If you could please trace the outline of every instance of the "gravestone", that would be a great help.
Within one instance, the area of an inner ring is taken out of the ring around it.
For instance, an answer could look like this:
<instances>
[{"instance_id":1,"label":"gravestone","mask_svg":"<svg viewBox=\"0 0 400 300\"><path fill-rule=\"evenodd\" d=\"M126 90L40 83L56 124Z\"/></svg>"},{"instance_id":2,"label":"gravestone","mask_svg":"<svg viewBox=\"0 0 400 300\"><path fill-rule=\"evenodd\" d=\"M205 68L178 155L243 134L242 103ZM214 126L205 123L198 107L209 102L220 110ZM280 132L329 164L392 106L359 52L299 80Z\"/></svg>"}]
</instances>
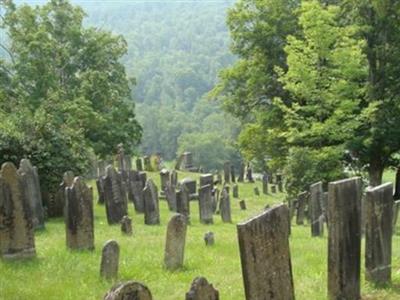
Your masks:
<instances>
[{"instance_id":1,"label":"gravestone","mask_svg":"<svg viewBox=\"0 0 400 300\"><path fill-rule=\"evenodd\" d=\"M393 207L392 227L392 234L394 234L396 230L395 230L396 228L398 217L400 209L400 200L398 200L394 202Z\"/></svg>"},{"instance_id":2,"label":"gravestone","mask_svg":"<svg viewBox=\"0 0 400 300\"><path fill-rule=\"evenodd\" d=\"M360 299L360 266L361 244L361 190L362 182L359 177L329 183L328 191L329 195L328 206L328 217L329 221L328 234L328 295L329 299Z\"/></svg>"},{"instance_id":3,"label":"gravestone","mask_svg":"<svg viewBox=\"0 0 400 300\"><path fill-rule=\"evenodd\" d=\"M96 179L96 186L98 194L98 204L103 204L105 203L104 180L102 176L101 176Z\"/></svg>"},{"instance_id":4,"label":"gravestone","mask_svg":"<svg viewBox=\"0 0 400 300\"><path fill-rule=\"evenodd\" d=\"M146 172L152 171L151 162L151 160L149 156L145 156L143 157L144 165L144 171L148 171Z\"/></svg>"},{"instance_id":5,"label":"gravestone","mask_svg":"<svg viewBox=\"0 0 400 300\"><path fill-rule=\"evenodd\" d=\"M238 182L242 182L244 181L245 165L242 161L239 168L239 171Z\"/></svg>"},{"instance_id":6,"label":"gravestone","mask_svg":"<svg viewBox=\"0 0 400 300\"><path fill-rule=\"evenodd\" d=\"M305 211L307 203L307 199L308 195L307 192L303 192L298 195L297 204L297 209L296 224L299 225L304 225Z\"/></svg>"},{"instance_id":7,"label":"gravestone","mask_svg":"<svg viewBox=\"0 0 400 300\"><path fill-rule=\"evenodd\" d=\"M311 235L314 237L319 236L323 236L323 214L321 206L321 204L323 201L323 186L322 182L318 182L310 186L310 208L311 230Z\"/></svg>"},{"instance_id":8,"label":"gravestone","mask_svg":"<svg viewBox=\"0 0 400 300\"><path fill-rule=\"evenodd\" d=\"M277 174L276 176L276 180L278 188L278 191L282 193L283 191L283 181L282 176L281 174Z\"/></svg>"},{"instance_id":9,"label":"gravestone","mask_svg":"<svg viewBox=\"0 0 400 300\"><path fill-rule=\"evenodd\" d=\"M252 173L252 169L250 165L250 163L248 163L246 173L246 177L247 181L253 183L254 181Z\"/></svg>"},{"instance_id":10,"label":"gravestone","mask_svg":"<svg viewBox=\"0 0 400 300\"><path fill-rule=\"evenodd\" d=\"M260 193L258 187L254 187L254 193L256 196L260 196Z\"/></svg>"},{"instance_id":11,"label":"gravestone","mask_svg":"<svg viewBox=\"0 0 400 300\"><path fill-rule=\"evenodd\" d=\"M175 212L177 211L177 203L175 186L174 186L170 183L168 183L165 190L165 194L169 210Z\"/></svg>"},{"instance_id":12,"label":"gravestone","mask_svg":"<svg viewBox=\"0 0 400 300\"><path fill-rule=\"evenodd\" d=\"M83 178L79 177L75 177L72 187L66 187L65 226L66 224L66 239L67 247L71 249L81 250L85 249L90 250L94 250L94 226L93 203L93 194L92 189L85 184Z\"/></svg>"},{"instance_id":13,"label":"gravestone","mask_svg":"<svg viewBox=\"0 0 400 300\"><path fill-rule=\"evenodd\" d=\"M184 152L183 154L183 158L182 162L183 166L183 170L192 171L194 167L193 166L193 156L191 152Z\"/></svg>"},{"instance_id":14,"label":"gravestone","mask_svg":"<svg viewBox=\"0 0 400 300\"><path fill-rule=\"evenodd\" d=\"M184 178L180 183L180 185L185 186L187 188L189 195L193 195L196 194L197 186L197 185L196 181L190 178Z\"/></svg>"},{"instance_id":15,"label":"gravestone","mask_svg":"<svg viewBox=\"0 0 400 300\"><path fill-rule=\"evenodd\" d=\"M296 211L297 204L297 200L293 200L289 199L289 209L290 225L291 223L293 218Z\"/></svg>"},{"instance_id":16,"label":"gravestone","mask_svg":"<svg viewBox=\"0 0 400 300\"><path fill-rule=\"evenodd\" d=\"M102 252L101 262L100 269L100 276L108 280L110 279L114 279L118 278L119 261L119 257L120 249L118 243L114 240L108 240L103 247Z\"/></svg>"},{"instance_id":17,"label":"gravestone","mask_svg":"<svg viewBox=\"0 0 400 300\"><path fill-rule=\"evenodd\" d=\"M169 170L165 169L163 169L160 171L160 175L161 189L160 193L163 194L165 193L166 186L170 183L170 174Z\"/></svg>"},{"instance_id":18,"label":"gravestone","mask_svg":"<svg viewBox=\"0 0 400 300\"><path fill-rule=\"evenodd\" d=\"M268 194L268 174L264 172L262 179L262 184L263 194Z\"/></svg>"},{"instance_id":19,"label":"gravestone","mask_svg":"<svg viewBox=\"0 0 400 300\"><path fill-rule=\"evenodd\" d=\"M138 213L144 213L144 204L143 189L143 185L142 181L132 181L130 185L131 191L133 198L133 202L135 210Z\"/></svg>"},{"instance_id":20,"label":"gravestone","mask_svg":"<svg viewBox=\"0 0 400 300\"><path fill-rule=\"evenodd\" d=\"M106 213L108 224L116 224L120 222L123 216L127 215L127 202L125 188L124 190L122 175L116 172L114 168L110 164L106 169L106 175L104 179L104 191L105 201Z\"/></svg>"},{"instance_id":21,"label":"gravestone","mask_svg":"<svg viewBox=\"0 0 400 300\"><path fill-rule=\"evenodd\" d=\"M231 214L230 199L229 193L225 187L222 192L221 198L220 201L220 212L222 220L225 223L230 223L232 222L231 218Z\"/></svg>"},{"instance_id":22,"label":"gravestone","mask_svg":"<svg viewBox=\"0 0 400 300\"><path fill-rule=\"evenodd\" d=\"M220 191L218 188L216 188L212 190L212 203L213 213L217 213L216 212L219 207Z\"/></svg>"},{"instance_id":23,"label":"gravestone","mask_svg":"<svg viewBox=\"0 0 400 300\"><path fill-rule=\"evenodd\" d=\"M40 188L39 176L38 175L37 168L32 166L30 161L27 159L22 159L20 163L20 167L18 171L23 177L25 180L26 190L25 188L26 193L26 197L28 200L31 207L32 215L32 219L33 225L35 229L42 229L45 227L44 212L41 193Z\"/></svg>"},{"instance_id":24,"label":"gravestone","mask_svg":"<svg viewBox=\"0 0 400 300\"><path fill-rule=\"evenodd\" d=\"M232 190L233 199L234 198L239 198L239 189L237 184L234 184Z\"/></svg>"},{"instance_id":25,"label":"gravestone","mask_svg":"<svg viewBox=\"0 0 400 300\"><path fill-rule=\"evenodd\" d=\"M175 270L183 266L184 258L184 254L186 235L187 225L185 216L180 214L175 214L171 219L168 224L166 238L165 250L164 257L164 261L165 267L169 270Z\"/></svg>"},{"instance_id":26,"label":"gravestone","mask_svg":"<svg viewBox=\"0 0 400 300\"><path fill-rule=\"evenodd\" d=\"M132 281L130 281L123 283L118 283L112 287L110 291L105 295L104 300L153 300L152 295L149 289L144 285L140 283Z\"/></svg>"},{"instance_id":27,"label":"gravestone","mask_svg":"<svg viewBox=\"0 0 400 300\"><path fill-rule=\"evenodd\" d=\"M226 183L230 183L230 176L231 166L229 161L228 161L224 163L224 182Z\"/></svg>"},{"instance_id":28,"label":"gravestone","mask_svg":"<svg viewBox=\"0 0 400 300\"><path fill-rule=\"evenodd\" d=\"M392 227L393 205L393 187L392 183L388 183L375 187L366 189L365 207L366 205L365 250L365 279L376 284L383 284L391 282L391 267L392 245Z\"/></svg>"},{"instance_id":29,"label":"gravestone","mask_svg":"<svg viewBox=\"0 0 400 300\"><path fill-rule=\"evenodd\" d=\"M222 175L219 171L217 174L217 184L222 184Z\"/></svg>"},{"instance_id":30,"label":"gravestone","mask_svg":"<svg viewBox=\"0 0 400 300\"><path fill-rule=\"evenodd\" d=\"M176 193L177 212L183 215L187 218L187 223L190 224L190 211L189 194L186 187L180 184L179 189Z\"/></svg>"},{"instance_id":31,"label":"gravestone","mask_svg":"<svg viewBox=\"0 0 400 300\"><path fill-rule=\"evenodd\" d=\"M152 180L153 179L148 179L145 188L143 189L144 209L144 221L146 225L159 225L160 223L159 203L158 196L158 191L156 186Z\"/></svg>"},{"instance_id":32,"label":"gravestone","mask_svg":"<svg viewBox=\"0 0 400 300\"><path fill-rule=\"evenodd\" d=\"M271 193L276 194L277 192L276 185L271 185Z\"/></svg>"},{"instance_id":33,"label":"gravestone","mask_svg":"<svg viewBox=\"0 0 400 300\"><path fill-rule=\"evenodd\" d=\"M230 171L231 179L232 183L236 183L235 171L234 166L235 165L231 165L230 167Z\"/></svg>"},{"instance_id":34,"label":"gravestone","mask_svg":"<svg viewBox=\"0 0 400 300\"><path fill-rule=\"evenodd\" d=\"M65 201L65 189L68 187L72 186L74 178L74 174L70 171L66 171L63 176L63 180L58 189L53 199L50 199L50 201L48 204L48 216L51 217L63 217L64 215Z\"/></svg>"},{"instance_id":35,"label":"gravestone","mask_svg":"<svg viewBox=\"0 0 400 300\"><path fill-rule=\"evenodd\" d=\"M130 217L126 216L124 216L121 221L121 232L126 235L131 236L133 234L132 227L132 219Z\"/></svg>"},{"instance_id":36,"label":"gravestone","mask_svg":"<svg viewBox=\"0 0 400 300\"><path fill-rule=\"evenodd\" d=\"M213 246L215 242L214 235L214 233L212 232L208 232L204 235L204 239L206 246Z\"/></svg>"},{"instance_id":37,"label":"gravestone","mask_svg":"<svg viewBox=\"0 0 400 300\"><path fill-rule=\"evenodd\" d=\"M31 207L29 201L26 196L27 192L26 180L24 179L24 175L18 174L16 167L11 162L6 162L1 166L0 175L0 255L5 259L10 259L31 258L36 256L34 232Z\"/></svg>"},{"instance_id":38,"label":"gravestone","mask_svg":"<svg viewBox=\"0 0 400 300\"><path fill-rule=\"evenodd\" d=\"M241 200L239 203L241 210L246 210L247 209L245 200Z\"/></svg>"},{"instance_id":39,"label":"gravestone","mask_svg":"<svg viewBox=\"0 0 400 300\"><path fill-rule=\"evenodd\" d=\"M215 289L212 284L208 283L207 279L203 277L198 277L193 280L189 292L186 293L186 296L185 300L219 300L219 294L218 290Z\"/></svg>"},{"instance_id":40,"label":"gravestone","mask_svg":"<svg viewBox=\"0 0 400 300\"><path fill-rule=\"evenodd\" d=\"M143 165L142 160L139 156L136 160L136 170L140 172L143 171Z\"/></svg>"},{"instance_id":41,"label":"gravestone","mask_svg":"<svg viewBox=\"0 0 400 300\"><path fill-rule=\"evenodd\" d=\"M238 236L242 269L246 300L271 299L282 299L289 300L294 299L294 292L289 243L289 212L287 206L282 204L267 210L258 216L237 225Z\"/></svg>"},{"instance_id":42,"label":"gravestone","mask_svg":"<svg viewBox=\"0 0 400 300\"><path fill-rule=\"evenodd\" d=\"M178 174L176 170L172 170L170 176L170 182L173 187L176 187L178 183Z\"/></svg>"},{"instance_id":43,"label":"gravestone","mask_svg":"<svg viewBox=\"0 0 400 300\"><path fill-rule=\"evenodd\" d=\"M201 186L199 189L199 208L200 222L203 224L213 224L213 211L211 189L211 185L204 185L206 186Z\"/></svg>"},{"instance_id":44,"label":"gravestone","mask_svg":"<svg viewBox=\"0 0 400 300\"><path fill-rule=\"evenodd\" d=\"M200 187L207 185L210 185L212 188L214 184L214 178L213 174L207 173L209 174L206 174L200 175Z\"/></svg>"},{"instance_id":45,"label":"gravestone","mask_svg":"<svg viewBox=\"0 0 400 300\"><path fill-rule=\"evenodd\" d=\"M146 184L147 180L147 176L146 172L139 172L139 179L142 183L142 188L144 188Z\"/></svg>"}]
</instances>

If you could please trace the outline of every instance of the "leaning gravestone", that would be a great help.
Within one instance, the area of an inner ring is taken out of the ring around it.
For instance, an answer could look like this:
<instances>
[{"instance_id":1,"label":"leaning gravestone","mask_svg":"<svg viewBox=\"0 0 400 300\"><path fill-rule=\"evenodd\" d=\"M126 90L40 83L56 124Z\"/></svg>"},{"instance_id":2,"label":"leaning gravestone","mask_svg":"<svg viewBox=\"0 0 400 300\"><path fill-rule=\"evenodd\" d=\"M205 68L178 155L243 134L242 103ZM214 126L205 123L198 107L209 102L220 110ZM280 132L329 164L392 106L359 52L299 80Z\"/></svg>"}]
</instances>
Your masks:
<instances>
[{"instance_id":1,"label":"leaning gravestone","mask_svg":"<svg viewBox=\"0 0 400 300\"><path fill-rule=\"evenodd\" d=\"M121 232L126 235L131 236L133 234L132 227L132 219L130 217L126 216L124 216L121 221Z\"/></svg>"},{"instance_id":2,"label":"leaning gravestone","mask_svg":"<svg viewBox=\"0 0 400 300\"><path fill-rule=\"evenodd\" d=\"M84 250L82 249L94 250L94 234L93 199L93 191L86 185L81 177L75 177L72 187L66 188L66 205L65 214L66 236L67 247L71 249Z\"/></svg>"},{"instance_id":3,"label":"leaning gravestone","mask_svg":"<svg viewBox=\"0 0 400 300\"><path fill-rule=\"evenodd\" d=\"M7 162L2 165L0 172L0 255L5 259L11 259L30 258L36 256L34 231L32 219L32 215L30 203L26 196L26 182L23 175L19 175L13 163Z\"/></svg>"},{"instance_id":4,"label":"leaning gravestone","mask_svg":"<svg viewBox=\"0 0 400 300\"><path fill-rule=\"evenodd\" d=\"M233 198L239 198L239 189L237 184L234 184L232 190Z\"/></svg>"},{"instance_id":5,"label":"leaning gravestone","mask_svg":"<svg viewBox=\"0 0 400 300\"><path fill-rule=\"evenodd\" d=\"M366 280L370 281L377 284L383 284L391 282L391 267L392 245L392 220L391 220L393 213L393 188L392 183L388 183L372 188L368 188L366 192L365 204L366 208L366 214L365 249L365 262Z\"/></svg>"},{"instance_id":6,"label":"leaning gravestone","mask_svg":"<svg viewBox=\"0 0 400 300\"><path fill-rule=\"evenodd\" d=\"M305 211L307 203L307 196L308 196L307 192L303 192L298 195L297 204L297 209L296 224L299 225L304 225Z\"/></svg>"},{"instance_id":7,"label":"leaning gravestone","mask_svg":"<svg viewBox=\"0 0 400 300\"><path fill-rule=\"evenodd\" d=\"M289 242L289 212L287 206L282 204L267 210L260 215L245 222L237 225L238 236L246 300L273 299L289 300L294 299L294 291L291 264Z\"/></svg>"},{"instance_id":8,"label":"leaning gravestone","mask_svg":"<svg viewBox=\"0 0 400 300\"><path fill-rule=\"evenodd\" d=\"M232 222L231 217L231 213L230 200L229 193L228 193L226 188L224 188L222 192L220 203L220 212L222 220L225 223L230 223Z\"/></svg>"},{"instance_id":9,"label":"leaning gravestone","mask_svg":"<svg viewBox=\"0 0 400 300\"><path fill-rule=\"evenodd\" d=\"M177 203L175 186L174 186L170 183L168 183L165 189L165 194L169 210L172 211L176 212L177 210Z\"/></svg>"},{"instance_id":10,"label":"leaning gravestone","mask_svg":"<svg viewBox=\"0 0 400 300\"><path fill-rule=\"evenodd\" d=\"M106 212L108 224L116 224L120 222L123 216L127 215L127 202L126 195L121 174L117 173L113 167L110 164L106 169L106 175L104 179L104 189Z\"/></svg>"},{"instance_id":11,"label":"leaning gravestone","mask_svg":"<svg viewBox=\"0 0 400 300\"><path fill-rule=\"evenodd\" d=\"M159 225L160 223L159 202L158 197L158 193L157 188L154 183L151 179L148 179L145 188L143 189L144 207L144 211L145 217L144 215L145 224L148 225Z\"/></svg>"},{"instance_id":12,"label":"leaning gravestone","mask_svg":"<svg viewBox=\"0 0 400 300\"><path fill-rule=\"evenodd\" d=\"M329 299L360 299L360 266L361 244L361 190L362 182L360 178L357 177L329 183L328 217L329 221L328 236L328 295Z\"/></svg>"},{"instance_id":13,"label":"leaning gravestone","mask_svg":"<svg viewBox=\"0 0 400 300\"><path fill-rule=\"evenodd\" d=\"M179 268L183 266L184 256L184 252L186 237L186 228L187 230L186 217L180 214L175 214L171 219L168 224L167 231L165 249L164 257L164 261L165 267L169 270L174 270Z\"/></svg>"},{"instance_id":14,"label":"leaning gravestone","mask_svg":"<svg viewBox=\"0 0 400 300\"><path fill-rule=\"evenodd\" d=\"M201 186L199 189L199 206L200 222L204 224L213 224L213 213L211 189L211 185L204 185L206 186Z\"/></svg>"},{"instance_id":15,"label":"leaning gravestone","mask_svg":"<svg viewBox=\"0 0 400 300\"><path fill-rule=\"evenodd\" d=\"M26 196L30 204L32 213L33 225L35 229L43 229L45 225L44 220L44 213L41 194L40 187L39 178L37 168L32 166L30 161L27 159L22 159L20 163L20 167L18 171L23 177L25 180L26 189L25 190L27 194Z\"/></svg>"},{"instance_id":16,"label":"leaning gravestone","mask_svg":"<svg viewBox=\"0 0 400 300\"><path fill-rule=\"evenodd\" d=\"M212 284L208 283L207 279L203 277L198 277L193 280L193 281L189 292L186 293L186 297L185 300L219 300L219 294L218 290L215 289Z\"/></svg>"},{"instance_id":17,"label":"leaning gravestone","mask_svg":"<svg viewBox=\"0 0 400 300\"><path fill-rule=\"evenodd\" d=\"M310 186L310 202L311 224L311 234L313 237L318 236L322 236L323 234L323 214L321 206L323 195L323 187L322 182L318 182Z\"/></svg>"},{"instance_id":18,"label":"leaning gravestone","mask_svg":"<svg viewBox=\"0 0 400 300\"><path fill-rule=\"evenodd\" d=\"M103 246L102 253L100 269L100 276L106 279L115 279L118 277L119 259L119 253L120 251L118 243L114 240L110 240L106 242L107 243Z\"/></svg>"},{"instance_id":19,"label":"leaning gravestone","mask_svg":"<svg viewBox=\"0 0 400 300\"><path fill-rule=\"evenodd\" d=\"M231 169L230 162L228 161L224 163L224 182L226 183L230 183L230 173Z\"/></svg>"},{"instance_id":20,"label":"leaning gravestone","mask_svg":"<svg viewBox=\"0 0 400 300\"><path fill-rule=\"evenodd\" d=\"M212 188L214 183L214 178L213 174L207 173L209 174L204 174L200 175L200 187L207 185L210 185Z\"/></svg>"},{"instance_id":21,"label":"leaning gravestone","mask_svg":"<svg viewBox=\"0 0 400 300\"><path fill-rule=\"evenodd\" d=\"M74 178L74 174L70 171L66 171L63 176L63 180L58 189L54 197L54 199L49 199L52 200L48 204L48 216L51 217L63 217L64 215L65 201L65 189L68 187L72 186Z\"/></svg>"},{"instance_id":22,"label":"leaning gravestone","mask_svg":"<svg viewBox=\"0 0 400 300\"><path fill-rule=\"evenodd\" d=\"M150 291L147 287L140 283L132 281L130 281L123 283L118 283L112 287L110 291L105 295L104 300L152 300L152 295Z\"/></svg>"}]
</instances>

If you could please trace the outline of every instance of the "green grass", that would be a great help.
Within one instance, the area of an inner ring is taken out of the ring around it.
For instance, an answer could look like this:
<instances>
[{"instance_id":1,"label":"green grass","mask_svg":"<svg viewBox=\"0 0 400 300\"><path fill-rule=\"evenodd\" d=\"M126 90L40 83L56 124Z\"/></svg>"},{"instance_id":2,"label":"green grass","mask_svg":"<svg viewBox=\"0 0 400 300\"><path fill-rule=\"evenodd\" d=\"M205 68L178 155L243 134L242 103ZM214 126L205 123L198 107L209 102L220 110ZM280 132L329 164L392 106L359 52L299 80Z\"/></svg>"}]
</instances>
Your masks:
<instances>
[{"instance_id":1,"label":"green grass","mask_svg":"<svg viewBox=\"0 0 400 300\"><path fill-rule=\"evenodd\" d=\"M80 252L67 250L65 244L65 228L62 218L48 221L45 230L36 234L36 242L37 258L29 261L13 262L0 261L0 299L12 300L29 299L101 299L113 283L102 280L99 276L99 269L102 245L109 239L116 239L121 246L119 276L119 280L134 280L142 282L148 286L156 300L169 300L183 299L194 277L205 276L220 292L221 300L244 299L242 276L235 224L262 211L265 205L282 202L284 194L261 196L254 196L253 191L254 184L239 184L240 199L246 199L248 211L240 211L237 199L231 198L233 224L222 224L219 214L214 216L214 225L203 225L199 223L197 202L191 202L191 220L192 224L188 227L184 268L175 272L164 270L163 261L166 225L172 215L168 210L165 200L160 202L161 216L161 226L144 226L143 215L136 215L131 205L129 213L133 220L133 237L122 236L120 227L107 225L104 206L95 205L95 252ZM309 226L293 226L290 241L296 299L326 299L327 240L326 235L322 238L311 238ZM400 235L395 235L393 241L393 253L392 284L385 288L377 288L364 281L364 273L362 269L362 292L364 299L400 299ZM206 247L203 240L204 232L214 231L216 242L215 247ZM159 176L157 172L149 174L159 185ZM180 174L180 180L186 175L197 179L195 174ZM392 179L393 174L385 175L386 180ZM262 183L256 182L260 189Z\"/></svg>"}]
</instances>

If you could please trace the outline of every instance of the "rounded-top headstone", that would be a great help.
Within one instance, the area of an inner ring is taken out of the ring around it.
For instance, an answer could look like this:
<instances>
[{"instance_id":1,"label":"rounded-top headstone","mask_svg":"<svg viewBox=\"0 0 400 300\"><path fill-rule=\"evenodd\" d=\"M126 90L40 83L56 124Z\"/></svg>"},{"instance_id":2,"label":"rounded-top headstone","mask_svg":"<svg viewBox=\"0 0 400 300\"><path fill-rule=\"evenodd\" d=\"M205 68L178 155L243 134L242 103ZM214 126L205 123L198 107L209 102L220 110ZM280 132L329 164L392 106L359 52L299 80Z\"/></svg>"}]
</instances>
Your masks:
<instances>
[{"instance_id":1,"label":"rounded-top headstone","mask_svg":"<svg viewBox=\"0 0 400 300\"><path fill-rule=\"evenodd\" d=\"M144 285L140 283L132 281L130 281L123 283L119 283L113 286L109 292L105 295L104 300L152 300L152 295L149 289Z\"/></svg>"},{"instance_id":2,"label":"rounded-top headstone","mask_svg":"<svg viewBox=\"0 0 400 300\"><path fill-rule=\"evenodd\" d=\"M119 253L120 251L118 243L114 240L111 240L107 241L102 250L102 256L101 260L100 273L101 277L103 277L107 279L117 278L118 276L119 258ZM113 299L115 298L111 298L109 299ZM116 298L114 299L118 299L120 298Z\"/></svg>"}]
</instances>

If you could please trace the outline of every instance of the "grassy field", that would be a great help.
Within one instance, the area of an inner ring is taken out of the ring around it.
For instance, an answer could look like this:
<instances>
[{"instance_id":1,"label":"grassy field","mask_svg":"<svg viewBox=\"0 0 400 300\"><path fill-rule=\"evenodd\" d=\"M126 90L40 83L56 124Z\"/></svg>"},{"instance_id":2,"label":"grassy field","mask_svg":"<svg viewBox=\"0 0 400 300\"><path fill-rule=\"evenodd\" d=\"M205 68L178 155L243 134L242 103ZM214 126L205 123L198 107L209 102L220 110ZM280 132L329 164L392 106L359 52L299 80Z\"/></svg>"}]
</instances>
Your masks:
<instances>
[{"instance_id":1,"label":"grassy field","mask_svg":"<svg viewBox=\"0 0 400 300\"><path fill-rule=\"evenodd\" d=\"M161 218L161 226L144 226L143 215L135 214L133 207L129 207L129 213L133 220L134 235L130 237L123 236L120 231L120 227L107 225L104 206L95 205L95 252L80 252L67 250L65 244L65 227L62 219L53 219L46 223L46 230L36 233L36 242L37 258L29 261L13 262L0 261L0 299L12 300L31 299L101 299L113 283L102 280L99 276L100 255L103 244L110 239L116 239L121 247L120 260L119 281L134 280L142 282L148 286L156 300L171 300L184 299L185 293L189 290L191 282L196 276L205 276L220 292L220 300L244 299L243 285L235 224L257 214L268 204L280 203L285 198L284 194L261 196L254 196L253 191L254 184L239 184L240 199L246 199L248 211L240 211L237 199L231 198L233 224L222 224L219 214L214 216L214 225L203 225L199 223L197 202L191 202L191 218L192 224L188 227L184 269L172 273L164 269L163 261L166 225L172 215L168 210L165 200L160 202ZM296 299L326 299L327 242L326 233L324 238L311 238L309 226L293 226L290 241ZM364 282L364 269L361 273L363 299L400 299L400 235L396 234L393 240L392 284L384 288L378 288ZM204 232L214 231L216 242L214 247L206 247L203 240ZM149 174L159 185L159 176L157 172ZM179 173L179 179L186 175L197 179L197 175ZM385 180L391 180L394 172L385 174ZM260 189L262 183L256 182Z\"/></svg>"}]
</instances>

